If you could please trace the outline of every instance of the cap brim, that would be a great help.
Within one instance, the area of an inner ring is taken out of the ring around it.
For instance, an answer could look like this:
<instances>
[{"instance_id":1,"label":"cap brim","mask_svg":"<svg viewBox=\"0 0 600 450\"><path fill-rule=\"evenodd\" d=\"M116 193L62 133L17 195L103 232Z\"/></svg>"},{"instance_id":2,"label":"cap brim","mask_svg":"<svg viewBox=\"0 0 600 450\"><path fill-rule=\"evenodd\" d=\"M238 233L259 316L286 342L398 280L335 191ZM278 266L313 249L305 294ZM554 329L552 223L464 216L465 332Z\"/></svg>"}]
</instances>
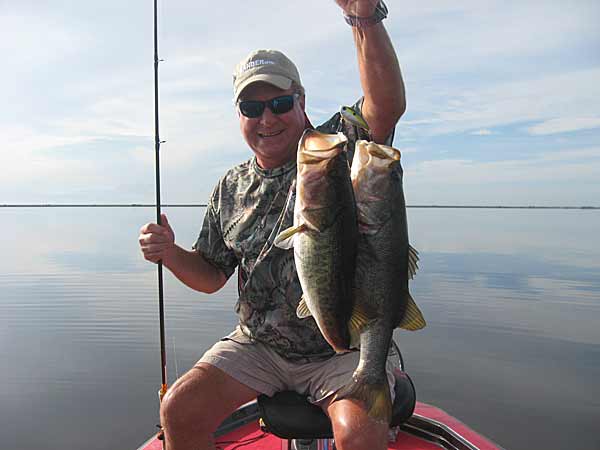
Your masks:
<instances>
[{"instance_id":1,"label":"cap brim","mask_svg":"<svg viewBox=\"0 0 600 450\"><path fill-rule=\"evenodd\" d=\"M238 99L243 90L251 84L257 82L265 82L274 86L280 89L285 90L290 88L292 84L292 80L286 77L278 75L270 74L258 74L251 77L239 85L234 95L234 102L237 102Z\"/></svg>"}]
</instances>

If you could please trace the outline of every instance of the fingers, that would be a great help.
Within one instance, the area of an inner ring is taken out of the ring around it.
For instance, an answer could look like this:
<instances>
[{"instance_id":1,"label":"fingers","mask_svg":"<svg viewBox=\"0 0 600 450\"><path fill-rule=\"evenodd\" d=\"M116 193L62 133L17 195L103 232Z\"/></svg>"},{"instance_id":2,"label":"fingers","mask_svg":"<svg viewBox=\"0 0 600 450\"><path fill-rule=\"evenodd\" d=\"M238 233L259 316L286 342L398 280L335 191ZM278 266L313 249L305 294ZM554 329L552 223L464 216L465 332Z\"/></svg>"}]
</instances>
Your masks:
<instances>
[{"instance_id":1,"label":"fingers","mask_svg":"<svg viewBox=\"0 0 600 450\"><path fill-rule=\"evenodd\" d=\"M141 228L140 229L140 240L144 236L148 236L152 235L163 236L168 240L175 241L175 235L171 227L167 221L166 226L162 226L155 223L148 223Z\"/></svg>"},{"instance_id":2,"label":"fingers","mask_svg":"<svg viewBox=\"0 0 600 450\"><path fill-rule=\"evenodd\" d=\"M168 221L166 214L162 213L161 216L161 225L166 228L169 232L173 233L173 231Z\"/></svg>"},{"instance_id":3,"label":"fingers","mask_svg":"<svg viewBox=\"0 0 600 450\"><path fill-rule=\"evenodd\" d=\"M172 246L164 244L159 245L147 246L142 246L141 249L144 259L156 263L163 258L164 260L165 252Z\"/></svg>"},{"instance_id":4,"label":"fingers","mask_svg":"<svg viewBox=\"0 0 600 450\"><path fill-rule=\"evenodd\" d=\"M155 263L166 257L168 251L174 247L174 234L164 213L161 217L162 226L155 223L148 223L141 227L138 240L144 259Z\"/></svg>"},{"instance_id":5,"label":"fingers","mask_svg":"<svg viewBox=\"0 0 600 450\"><path fill-rule=\"evenodd\" d=\"M173 242L152 243L148 241L152 240L150 238L144 239L140 238L140 248L144 258L145 259L152 262L157 262L161 259L164 259L168 251L173 248Z\"/></svg>"},{"instance_id":6,"label":"fingers","mask_svg":"<svg viewBox=\"0 0 600 450\"><path fill-rule=\"evenodd\" d=\"M147 247L151 247L157 245L163 244L167 244L167 245L171 243L171 241L167 235L162 233L149 233L145 234L140 234L138 241L141 248Z\"/></svg>"},{"instance_id":7,"label":"fingers","mask_svg":"<svg viewBox=\"0 0 600 450\"><path fill-rule=\"evenodd\" d=\"M164 227L155 223L148 223L146 224L140 228L140 235L145 234L167 234L168 230Z\"/></svg>"}]
</instances>

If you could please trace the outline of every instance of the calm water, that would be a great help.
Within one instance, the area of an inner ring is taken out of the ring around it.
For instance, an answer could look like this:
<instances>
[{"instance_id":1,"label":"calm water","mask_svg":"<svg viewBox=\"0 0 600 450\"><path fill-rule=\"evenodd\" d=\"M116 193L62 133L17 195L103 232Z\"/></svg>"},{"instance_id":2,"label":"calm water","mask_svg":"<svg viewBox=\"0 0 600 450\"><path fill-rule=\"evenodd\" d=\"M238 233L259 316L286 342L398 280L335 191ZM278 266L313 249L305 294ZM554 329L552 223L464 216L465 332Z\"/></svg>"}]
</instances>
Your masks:
<instances>
[{"instance_id":1,"label":"calm water","mask_svg":"<svg viewBox=\"0 0 600 450\"><path fill-rule=\"evenodd\" d=\"M420 271L412 285L413 295L423 310L430 326L418 333L400 332L396 334L420 400L440 406L508 449L600 449L600 302L600 211L409 209L411 241L421 254ZM8 449L135 449L156 429L160 380L156 269L140 257L137 246L138 228L155 217L151 208L0 208L2 255L0 266L0 447ZM234 327L235 286L231 283L213 296L192 292L166 273L165 286L169 372L170 381L189 368L213 342ZM181 245L191 246L205 211L201 208L172 208L166 210Z\"/></svg>"}]
</instances>

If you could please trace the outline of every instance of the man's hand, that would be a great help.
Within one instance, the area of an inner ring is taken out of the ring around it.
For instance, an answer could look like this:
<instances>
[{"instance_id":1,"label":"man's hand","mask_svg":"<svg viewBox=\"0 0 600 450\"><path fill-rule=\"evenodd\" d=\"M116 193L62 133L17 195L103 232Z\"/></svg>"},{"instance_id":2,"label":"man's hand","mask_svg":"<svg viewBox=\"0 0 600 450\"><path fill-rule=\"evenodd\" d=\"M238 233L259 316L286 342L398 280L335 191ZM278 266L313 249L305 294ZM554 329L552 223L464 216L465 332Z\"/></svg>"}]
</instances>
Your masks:
<instances>
[{"instance_id":1,"label":"man's hand","mask_svg":"<svg viewBox=\"0 0 600 450\"><path fill-rule=\"evenodd\" d=\"M379 0L336 0L336 3L343 9L346 14L354 16L363 17L369 17L373 15Z\"/></svg>"},{"instance_id":2,"label":"man's hand","mask_svg":"<svg viewBox=\"0 0 600 450\"><path fill-rule=\"evenodd\" d=\"M175 244L175 235L169 224L166 216L161 214L161 226L154 223L149 223L140 228L139 242L141 250L145 259L155 263L161 260L166 268L170 270L179 280L192 289L206 293L211 293L220 289L227 281L227 276L219 269L205 260L201 253L195 250L188 251Z\"/></svg>"},{"instance_id":3,"label":"man's hand","mask_svg":"<svg viewBox=\"0 0 600 450\"><path fill-rule=\"evenodd\" d=\"M145 259L152 262L156 263L160 260L164 260L169 253L169 251L175 247L175 236L173 231L168 222L166 215L162 214L161 217L162 226L154 223L149 223L140 228L139 242L141 250Z\"/></svg>"}]
</instances>

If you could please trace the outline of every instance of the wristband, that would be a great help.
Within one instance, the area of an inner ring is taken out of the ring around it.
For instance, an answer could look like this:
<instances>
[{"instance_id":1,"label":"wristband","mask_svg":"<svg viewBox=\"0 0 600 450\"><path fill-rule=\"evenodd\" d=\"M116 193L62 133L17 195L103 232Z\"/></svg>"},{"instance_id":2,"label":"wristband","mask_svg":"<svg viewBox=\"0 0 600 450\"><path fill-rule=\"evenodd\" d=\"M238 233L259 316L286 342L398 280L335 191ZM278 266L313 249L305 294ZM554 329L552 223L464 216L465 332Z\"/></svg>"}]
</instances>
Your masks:
<instances>
[{"instance_id":1,"label":"wristband","mask_svg":"<svg viewBox=\"0 0 600 450\"><path fill-rule=\"evenodd\" d=\"M383 0L380 0L374 11L372 15L368 17L362 17L349 15L344 12L343 13L344 18L347 23L353 27L360 28L366 28L376 24L380 22L387 17L388 13L388 9Z\"/></svg>"}]
</instances>

